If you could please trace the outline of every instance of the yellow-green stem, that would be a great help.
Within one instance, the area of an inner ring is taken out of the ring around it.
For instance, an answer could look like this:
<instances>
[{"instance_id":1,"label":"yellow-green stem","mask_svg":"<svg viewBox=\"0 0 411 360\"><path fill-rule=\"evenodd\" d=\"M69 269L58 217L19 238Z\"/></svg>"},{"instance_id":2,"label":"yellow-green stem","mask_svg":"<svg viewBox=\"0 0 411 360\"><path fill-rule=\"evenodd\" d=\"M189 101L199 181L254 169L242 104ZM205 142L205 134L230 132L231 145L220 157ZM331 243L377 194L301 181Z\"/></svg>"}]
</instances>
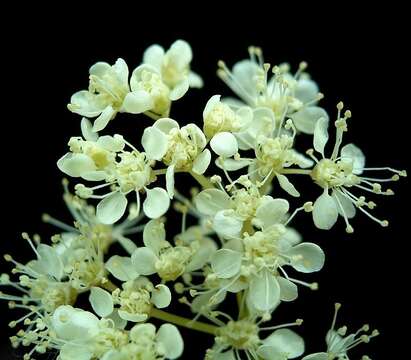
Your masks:
<instances>
[{"instance_id":1,"label":"yellow-green stem","mask_svg":"<svg viewBox=\"0 0 411 360\"><path fill-rule=\"evenodd\" d=\"M310 175L312 171L311 169L284 169L280 172L283 174L297 174Z\"/></svg>"},{"instance_id":2,"label":"yellow-green stem","mask_svg":"<svg viewBox=\"0 0 411 360\"><path fill-rule=\"evenodd\" d=\"M208 178L203 175L197 174L192 171L190 171L190 173L197 182L205 189L210 188L214 188L213 184L211 182Z\"/></svg>"},{"instance_id":3,"label":"yellow-green stem","mask_svg":"<svg viewBox=\"0 0 411 360\"><path fill-rule=\"evenodd\" d=\"M105 289L111 292L112 292L118 288L118 287L109 280L105 279L106 280L101 282L101 286Z\"/></svg>"},{"instance_id":4,"label":"yellow-green stem","mask_svg":"<svg viewBox=\"0 0 411 360\"><path fill-rule=\"evenodd\" d=\"M180 326L195 330L213 335L215 335L219 327L212 325L190 319L169 313L159 309L153 308L150 315L155 318Z\"/></svg>"}]
</instances>

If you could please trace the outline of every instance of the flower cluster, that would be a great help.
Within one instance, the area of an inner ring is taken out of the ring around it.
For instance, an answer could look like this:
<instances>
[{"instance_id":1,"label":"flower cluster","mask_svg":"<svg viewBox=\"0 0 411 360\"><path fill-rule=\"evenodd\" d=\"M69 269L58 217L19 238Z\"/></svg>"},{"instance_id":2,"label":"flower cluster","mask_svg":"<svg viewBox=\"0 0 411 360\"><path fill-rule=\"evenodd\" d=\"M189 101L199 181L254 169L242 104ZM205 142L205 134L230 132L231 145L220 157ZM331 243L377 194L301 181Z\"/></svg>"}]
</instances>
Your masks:
<instances>
[{"instance_id":1,"label":"flower cluster","mask_svg":"<svg viewBox=\"0 0 411 360\"><path fill-rule=\"evenodd\" d=\"M393 195L393 191L381 185L406 176L406 172L386 167L366 167L364 153L355 144L343 144L343 134L348 131L351 112L338 102L335 122L318 103L324 97L306 70L308 65L303 61L294 74L288 64L272 65L264 62L261 48L249 47L250 58L236 63L231 69L222 61L218 62L218 75L238 97L211 96L199 113L203 123L186 123L170 118L171 103L185 96L189 89L203 87L202 78L191 70L192 50L187 42L177 39L166 52L160 45L152 45L145 51L142 62L130 73L125 61L119 58L113 65L100 61L90 68L89 87L72 95L68 109L82 116L79 136L69 138L67 153L57 161L58 168L75 183L71 191L68 178L63 180L64 201L73 218L72 224L65 223L48 214L43 214L43 221L59 229L48 245L38 236L21 235L34 252L34 259L22 264L9 255L3 257L14 266L10 274L1 274L0 285L9 288L0 298L8 301L10 308L22 310L25 314L8 325L19 330L11 339L13 347L29 347L23 359L33 359L36 354L57 351L59 360L140 360L175 359L183 355L183 341L177 326L212 334L215 344L204 353L205 360L233 360L248 359L287 360L304 356L303 360L344 360L353 347L379 334L367 325L349 336L345 326L336 329L337 304L332 326L326 337L327 351L306 355L303 337L288 328L301 325L302 320L280 325L268 324L280 304L297 300L300 285L317 291L318 283L304 280L307 273L316 273L323 268L326 256L320 247L302 236L294 227L298 227L297 218L311 214L315 227L325 230L332 228L341 215L348 233L353 233L352 219L359 211L384 227L389 224L370 213L376 205L367 194ZM139 122L141 129L141 144L133 144L120 134L104 134L118 114L124 112L148 117ZM306 198L294 181L298 176L320 189L318 198ZM167 310L173 301L191 308L193 318L185 318ZM227 314L218 307L225 301L237 301L237 311ZM298 149L299 139L304 136L312 137L313 149ZM190 175L200 188L180 186L183 174ZM325 151L331 126L335 128L335 139L330 153ZM181 220L181 226L168 224L167 215L173 211ZM370 171L390 173L389 177L369 177ZM289 204L291 197L301 205L294 208ZM152 319L162 320L161 326L153 326Z\"/></svg>"}]
</instances>

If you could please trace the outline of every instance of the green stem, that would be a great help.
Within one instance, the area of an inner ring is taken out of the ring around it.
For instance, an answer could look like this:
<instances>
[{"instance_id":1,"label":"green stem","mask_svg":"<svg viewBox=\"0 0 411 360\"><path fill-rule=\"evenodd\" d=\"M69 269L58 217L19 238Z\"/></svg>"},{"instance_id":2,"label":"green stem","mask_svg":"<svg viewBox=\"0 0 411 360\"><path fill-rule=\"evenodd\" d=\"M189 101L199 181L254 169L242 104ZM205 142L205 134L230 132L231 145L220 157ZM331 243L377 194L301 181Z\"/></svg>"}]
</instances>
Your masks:
<instances>
[{"instance_id":1,"label":"green stem","mask_svg":"<svg viewBox=\"0 0 411 360\"><path fill-rule=\"evenodd\" d=\"M147 116L154 120L159 120L157 119L161 118L161 116L150 111L143 112L145 113L143 114Z\"/></svg>"},{"instance_id":2,"label":"green stem","mask_svg":"<svg viewBox=\"0 0 411 360\"><path fill-rule=\"evenodd\" d=\"M154 308L152 308L150 315L155 318L180 326L195 330L213 335L215 335L219 327L212 325L186 318L176 315Z\"/></svg>"},{"instance_id":3,"label":"green stem","mask_svg":"<svg viewBox=\"0 0 411 360\"><path fill-rule=\"evenodd\" d=\"M280 172L283 174L297 174L310 175L312 171L312 169L284 169Z\"/></svg>"},{"instance_id":4,"label":"green stem","mask_svg":"<svg viewBox=\"0 0 411 360\"><path fill-rule=\"evenodd\" d=\"M213 184L212 183L208 178L203 175L197 174L192 171L189 172L198 183L205 189L210 188L214 188Z\"/></svg>"}]
</instances>

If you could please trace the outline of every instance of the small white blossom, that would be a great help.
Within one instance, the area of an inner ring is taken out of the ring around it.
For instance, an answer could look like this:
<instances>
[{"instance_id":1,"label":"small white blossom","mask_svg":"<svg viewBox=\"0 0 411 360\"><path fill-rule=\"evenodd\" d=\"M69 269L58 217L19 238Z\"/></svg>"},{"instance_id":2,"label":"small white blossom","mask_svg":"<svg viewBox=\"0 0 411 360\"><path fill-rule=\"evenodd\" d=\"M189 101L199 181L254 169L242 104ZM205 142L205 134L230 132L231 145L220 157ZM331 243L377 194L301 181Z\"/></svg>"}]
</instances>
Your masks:
<instances>
[{"instance_id":1,"label":"small white blossom","mask_svg":"<svg viewBox=\"0 0 411 360\"><path fill-rule=\"evenodd\" d=\"M230 319L225 325L220 319L210 316L210 320L219 325L215 339L215 343L213 347L207 351L205 360L234 360L240 358L240 352L245 352L248 359L259 360L257 359L278 360L282 360L293 359L303 354L305 346L304 341L298 334L284 327L294 325L300 325L303 321L298 319L295 323L268 327L262 327L261 324L264 319L257 321L257 317L247 317L243 319L235 321L229 315L223 314ZM261 339L261 332L269 331L273 332L267 337Z\"/></svg>"},{"instance_id":2,"label":"small white blossom","mask_svg":"<svg viewBox=\"0 0 411 360\"><path fill-rule=\"evenodd\" d=\"M208 256L207 252L203 253L204 260L194 256L199 246L194 242L189 245L181 245L173 246L167 241L163 223L156 220L151 220L145 227L143 235L143 239L145 246L136 249L131 258L137 272L142 275L151 275L157 273L163 281L171 281L175 280L185 272L197 270L203 266Z\"/></svg>"},{"instance_id":3,"label":"small white blossom","mask_svg":"<svg viewBox=\"0 0 411 360\"><path fill-rule=\"evenodd\" d=\"M293 119L297 129L303 133L312 134L317 120L322 117L327 118L327 114L324 109L316 106L317 101L322 98L322 94L319 93L317 84L309 78L308 74L303 72L307 66L306 63L301 63L299 69L295 75L289 74L289 65L276 66L272 68L273 76L269 79L269 72L271 65L263 62L262 52L260 48L249 47L250 59L237 62L234 66L232 72L228 69L224 62L220 61L218 73L219 77L239 96L242 101L235 99L227 99L227 103L234 108L238 108L246 104L254 108L263 107L269 108L273 111L277 123L280 122L281 117L286 115Z\"/></svg>"},{"instance_id":4,"label":"small white blossom","mask_svg":"<svg viewBox=\"0 0 411 360\"><path fill-rule=\"evenodd\" d=\"M405 171L400 171L386 167L382 168L365 168L365 155L355 144L347 144L340 149L343 137L343 133L347 131L347 125L346 120L351 117L351 112L347 110L342 117L343 104L339 102L337 120L335 121L336 133L336 139L330 158L325 157L324 150L329 138L328 131L328 121L321 119L316 124L313 144L316 151L323 157L319 160L310 153L316 163L311 173L313 181L324 189L323 194L315 201L313 209L313 219L316 226L321 229L330 229L336 222L339 214L344 218L347 232L352 233L353 228L348 220L356 215L356 208L381 225L388 226L388 220L379 220L363 208L373 209L376 205L373 201L366 201L365 196L357 196L351 192L350 188L356 188L362 191L386 195L393 195L392 189L383 190L380 183L399 180L399 176L406 176ZM362 175L363 171L379 171L385 170L395 174L390 178L373 178Z\"/></svg>"},{"instance_id":5,"label":"small white blossom","mask_svg":"<svg viewBox=\"0 0 411 360\"><path fill-rule=\"evenodd\" d=\"M166 176L167 190L171 198L174 194L174 175L176 171L183 171L192 172L196 174L203 174L209 166L211 158L210 150L204 148L207 142L203 132L194 124L189 124L180 128L177 122L169 118L163 118L156 121L154 125L145 129L142 139L142 145L148 157L153 160L162 160L167 166Z\"/></svg>"},{"instance_id":6,"label":"small white blossom","mask_svg":"<svg viewBox=\"0 0 411 360\"><path fill-rule=\"evenodd\" d=\"M110 121L115 117L118 112L132 112L128 109L126 100L130 95L130 89L128 80L129 74L128 66L123 59L119 58L113 66L105 62L99 62L93 65L89 71L90 76L89 89L76 92L71 98L68 109L73 112L89 118L97 117L92 128L93 131L99 131L104 129Z\"/></svg>"},{"instance_id":7,"label":"small white blossom","mask_svg":"<svg viewBox=\"0 0 411 360\"><path fill-rule=\"evenodd\" d=\"M337 329L335 327L336 325L337 313L342 304L336 303L334 316L331 328L327 333L326 337L327 351L311 354L306 356L301 360L349 360L348 351L362 343L367 343L374 337L379 335L379 331L375 330L368 334L369 330L369 325L367 324L360 328L357 332L347 335L347 327L343 326ZM363 356L361 360L369 360L369 356Z\"/></svg>"}]
</instances>

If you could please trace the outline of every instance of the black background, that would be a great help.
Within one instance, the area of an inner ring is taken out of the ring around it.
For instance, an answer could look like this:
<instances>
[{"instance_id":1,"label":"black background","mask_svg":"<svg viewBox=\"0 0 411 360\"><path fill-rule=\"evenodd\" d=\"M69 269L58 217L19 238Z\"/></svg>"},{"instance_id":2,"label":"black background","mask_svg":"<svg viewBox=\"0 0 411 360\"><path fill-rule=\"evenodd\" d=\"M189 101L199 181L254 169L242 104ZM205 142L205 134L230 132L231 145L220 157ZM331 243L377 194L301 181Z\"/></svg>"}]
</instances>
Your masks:
<instances>
[{"instance_id":1,"label":"black background","mask_svg":"<svg viewBox=\"0 0 411 360\"><path fill-rule=\"evenodd\" d=\"M395 168L407 168L409 164L409 65L406 53L410 43L406 34L407 24L402 17L403 10L392 4L389 9L383 6L370 8L365 12L336 3L334 8L320 8L312 13L296 5L284 10L274 4L252 4L236 5L226 10L210 3L188 5L173 12L159 4L144 8L129 8L124 4L101 5L89 12L74 4L66 5L58 9L44 8L9 10L3 12L4 20L12 20L2 29L2 128L1 145L2 167L2 227L1 250L23 260L31 256L28 247L19 236L19 232L40 233L46 238L54 231L40 222L41 213L46 211L70 222L61 199L60 174L55 165L57 159L66 152L66 144L70 136L79 136L80 116L71 113L65 108L72 93L87 86L88 68L98 60L113 63L119 57L123 57L132 69L140 63L144 48L156 42L167 48L177 37L189 41L194 51L193 69L202 75L206 86L202 91L193 90L174 105L172 116L182 123L200 122L205 102L214 94L230 94L229 90L215 77L216 61L223 58L229 65L247 56L247 47L254 44L263 47L266 60L275 63L287 61L296 66L302 59L309 63L309 71L327 97L321 103L333 117L336 103L341 100L354 112L346 140L355 142L366 153L368 166L391 166ZM306 240L319 243L326 253L326 265L320 273L305 278L320 283L320 292L301 289L299 298L294 304L282 304L274 315L274 322L288 321L302 317L306 322L299 330L307 341L307 352L324 350L324 335L329 326L335 300L343 303L340 322L356 329L367 321L383 334L369 345L362 346L358 354L367 353L375 360L407 358L401 327L409 320L408 299L408 227L409 183L405 180L391 185L398 195L389 198L377 197L376 215L390 220L390 227L384 229L363 216L357 216L353 222L355 234L346 235L342 221L331 231L325 232L315 229L309 216L299 216L294 223ZM122 132L134 145L139 143L142 124L148 126L150 119L120 115L107 130ZM185 359L201 359L204 351L213 341L208 337L182 330L186 343ZM13 331L7 328L7 323L18 316L8 311L6 304L1 304L1 359L21 358L18 352L9 350L7 339ZM313 200L319 193L319 189L307 183L298 184L306 200ZM186 178L177 181L177 185L186 186ZM2 262L1 270L8 268ZM171 222L167 228L173 230Z\"/></svg>"}]
</instances>

